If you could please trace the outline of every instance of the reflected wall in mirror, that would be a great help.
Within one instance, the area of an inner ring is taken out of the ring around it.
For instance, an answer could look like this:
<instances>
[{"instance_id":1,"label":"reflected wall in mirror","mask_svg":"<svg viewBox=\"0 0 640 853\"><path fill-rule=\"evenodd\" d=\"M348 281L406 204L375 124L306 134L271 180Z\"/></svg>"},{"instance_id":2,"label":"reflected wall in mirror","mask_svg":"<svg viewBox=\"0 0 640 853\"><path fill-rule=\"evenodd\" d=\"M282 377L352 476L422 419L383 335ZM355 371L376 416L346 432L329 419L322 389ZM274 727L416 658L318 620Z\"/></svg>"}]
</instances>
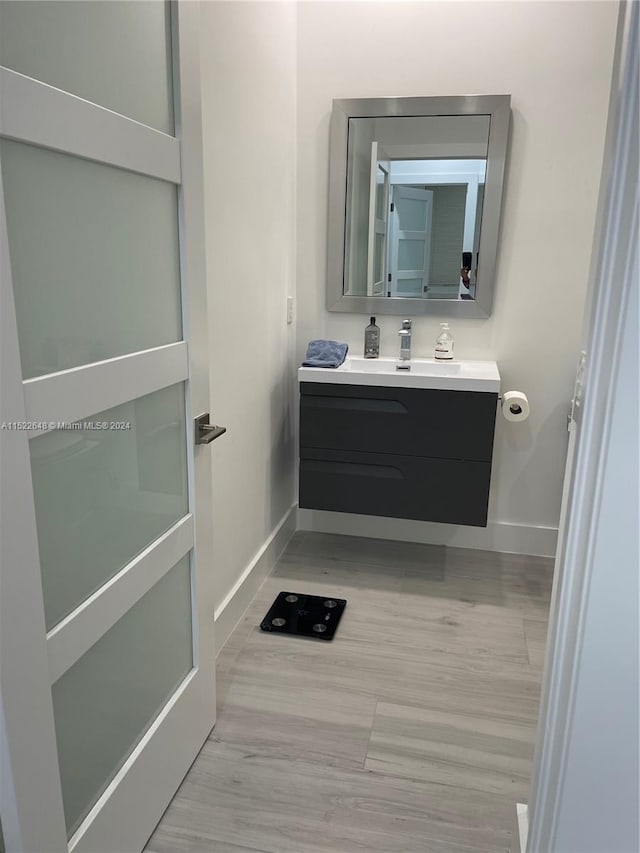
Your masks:
<instances>
[{"instance_id":1,"label":"reflected wall in mirror","mask_svg":"<svg viewBox=\"0 0 640 853\"><path fill-rule=\"evenodd\" d=\"M491 310L500 207L509 121L509 96L473 96L445 98L413 98L334 101L331 139L328 310L389 313L427 313L464 316L488 316Z\"/></svg>"}]
</instances>

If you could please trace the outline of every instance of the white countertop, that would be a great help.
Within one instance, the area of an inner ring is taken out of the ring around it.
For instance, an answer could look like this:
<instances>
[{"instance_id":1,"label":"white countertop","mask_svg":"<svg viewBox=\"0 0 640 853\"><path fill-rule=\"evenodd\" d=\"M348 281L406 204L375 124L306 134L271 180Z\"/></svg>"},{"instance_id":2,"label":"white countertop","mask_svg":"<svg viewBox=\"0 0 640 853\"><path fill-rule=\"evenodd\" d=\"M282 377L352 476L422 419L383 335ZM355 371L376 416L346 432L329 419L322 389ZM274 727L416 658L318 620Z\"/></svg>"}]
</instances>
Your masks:
<instances>
[{"instance_id":1,"label":"white countertop","mask_svg":"<svg viewBox=\"0 0 640 853\"><path fill-rule=\"evenodd\" d=\"M409 370L397 370L398 359L385 357L370 359L356 356L347 358L339 368L324 368L302 367L298 368L298 378L300 382L320 382L343 384L471 391L498 393L500 389L500 375L495 361L468 360L439 361L432 359L411 358L411 366Z\"/></svg>"}]
</instances>

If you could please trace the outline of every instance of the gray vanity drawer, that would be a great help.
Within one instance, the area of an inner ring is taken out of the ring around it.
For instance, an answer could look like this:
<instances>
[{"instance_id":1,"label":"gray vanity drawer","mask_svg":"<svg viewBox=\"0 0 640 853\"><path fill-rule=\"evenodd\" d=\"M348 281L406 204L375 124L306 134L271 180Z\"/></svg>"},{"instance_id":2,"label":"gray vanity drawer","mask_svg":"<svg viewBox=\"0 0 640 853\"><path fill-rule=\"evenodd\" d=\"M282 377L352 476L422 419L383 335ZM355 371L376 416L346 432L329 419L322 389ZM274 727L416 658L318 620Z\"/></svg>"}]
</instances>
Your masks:
<instances>
[{"instance_id":1,"label":"gray vanity drawer","mask_svg":"<svg viewBox=\"0 0 640 853\"><path fill-rule=\"evenodd\" d=\"M486 526L491 468L490 462L469 461L384 454L314 450L301 451L299 478L299 506L305 508L479 526Z\"/></svg>"},{"instance_id":2,"label":"gray vanity drawer","mask_svg":"<svg viewBox=\"0 0 640 853\"><path fill-rule=\"evenodd\" d=\"M310 383L301 383L300 416L300 444L302 456L306 448L361 451L458 460L491 461L498 394L493 393Z\"/></svg>"}]
</instances>

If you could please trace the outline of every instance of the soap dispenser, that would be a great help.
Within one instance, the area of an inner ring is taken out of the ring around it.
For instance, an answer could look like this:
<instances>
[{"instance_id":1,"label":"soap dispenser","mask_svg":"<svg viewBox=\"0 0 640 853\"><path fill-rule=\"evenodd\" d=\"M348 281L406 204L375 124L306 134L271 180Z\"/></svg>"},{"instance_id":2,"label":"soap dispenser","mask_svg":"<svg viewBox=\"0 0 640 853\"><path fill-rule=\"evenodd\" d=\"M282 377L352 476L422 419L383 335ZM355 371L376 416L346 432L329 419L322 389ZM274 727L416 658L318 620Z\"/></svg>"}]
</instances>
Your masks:
<instances>
[{"instance_id":1,"label":"soap dispenser","mask_svg":"<svg viewBox=\"0 0 640 853\"><path fill-rule=\"evenodd\" d=\"M364 358L379 358L380 338L380 328L376 325L374 315L370 319L370 324L365 328L364 343Z\"/></svg>"},{"instance_id":2,"label":"soap dispenser","mask_svg":"<svg viewBox=\"0 0 640 853\"><path fill-rule=\"evenodd\" d=\"M452 360L454 357L453 353L454 345L454 340L450 332L448 323L444 322L440 324L441 328L441 332L436 341L434 356L435 359L440 360Z\"/></svg>"}]
</instances>

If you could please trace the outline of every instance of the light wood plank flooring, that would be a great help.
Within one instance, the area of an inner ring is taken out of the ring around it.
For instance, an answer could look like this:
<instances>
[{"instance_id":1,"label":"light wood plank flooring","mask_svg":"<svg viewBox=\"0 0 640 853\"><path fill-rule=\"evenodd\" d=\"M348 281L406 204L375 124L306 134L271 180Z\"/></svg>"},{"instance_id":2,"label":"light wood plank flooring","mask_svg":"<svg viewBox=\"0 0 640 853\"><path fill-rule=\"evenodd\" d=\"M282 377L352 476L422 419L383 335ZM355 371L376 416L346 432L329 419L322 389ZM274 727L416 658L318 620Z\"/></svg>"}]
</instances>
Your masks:
<instances>
[{"instance_id":1,"label":"light wood plank flooring","mask_svg":"<svg viewBox=\"0 0 640 853\"><path fill-rule=\"evenodd\" d=\"M376 851L383 853L492 853L518 850L515 803L526 801L534 741L553 562L547 559L302 532L297 533L218 658L218 723L148 844L147 853L302 853ZM260 633L257 625L280 590L330 595L349 601L333 643Z\"/></svg>"}]
</instances>

